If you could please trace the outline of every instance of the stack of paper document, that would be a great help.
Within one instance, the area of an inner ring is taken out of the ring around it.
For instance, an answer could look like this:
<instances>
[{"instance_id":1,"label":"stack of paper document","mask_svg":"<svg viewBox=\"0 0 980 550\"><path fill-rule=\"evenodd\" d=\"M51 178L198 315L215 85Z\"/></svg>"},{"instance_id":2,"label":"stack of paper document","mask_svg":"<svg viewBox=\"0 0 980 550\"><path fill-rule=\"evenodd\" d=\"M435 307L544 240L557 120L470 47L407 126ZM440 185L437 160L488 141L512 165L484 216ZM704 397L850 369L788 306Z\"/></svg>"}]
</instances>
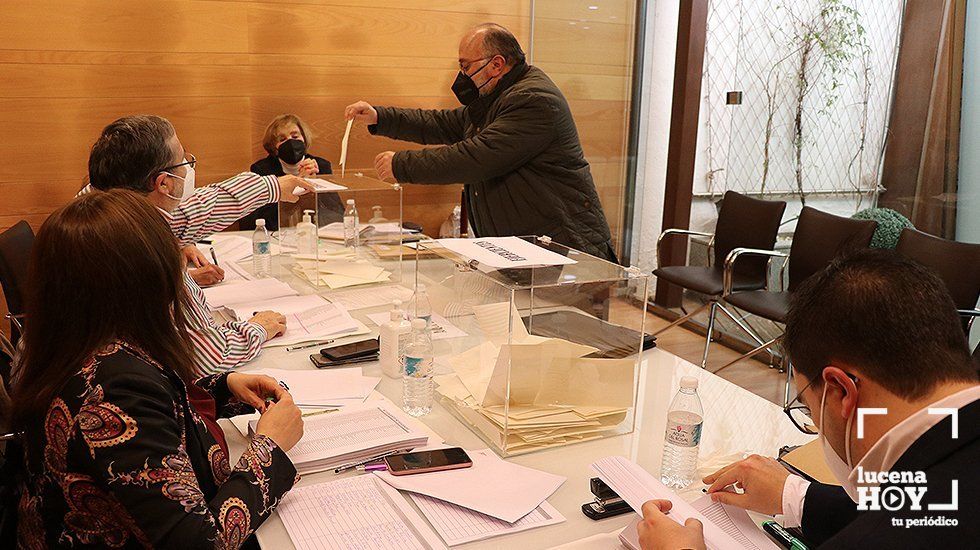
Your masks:
<instances>
[{"instance_id":1,"label":"stack of paper document","mask_svg":"<svg viewBox=\"0 0 980 550\"><path fill-rule=\"evenodd\" d=\"M779 546L772 542L748 515L745 510L714 502L706 495L693 503L688 503L641 467L623 457L613 456L598 460L592 466L602 480L621 497L638 513L642 513L642 505L649 500L658 499L670 500L673 504L668 517L682 525L691 517L702 522L706 547L711 550L732 550L739 549L762 550L778 550ZM631 533L627 527L620 539L629 545L634 543L635 524Z\"/></svg>"},{"instance_id":2,"label":"stack of paper document","mask_svg":"<svg viewBox=\"0 0 980 550\"><path fill-rule=\"evenodd\" d=\"M351 477L304 487L293 488L283 499L277 511L296 550L333 549L350 548L380 550L435 550L445 548L421 518L398 492L371 475Z\"/></svg>"},{"instance_id":3,"label":"stack of paper document","mask_svg":"<svg viewBox=\"0 0 980 550\"><path fill-rule=\"evenodd\" d=\"M385 305L393 305L395 299L407 304L413 293L411 289L395 284L390 284L368 288L355 288L331 293L326 297L330 302L342 305L349 311L370 308Z\"/></svg>"},{"instance_id":4,"label":"stack of paper document","mask_svg":"<svg viewBox=\"0 0 980 550\"><path fill-rule=\"evenodd\" d=\"M321 252L318 258L311 255L297 255L293 271L299 276L314 284L326 285L333 289L386 282L390 280L391 272L372 264L368 261L357 257L355 253L346 249L331 253Z\"/></svg>"},{"instance_id":5,"label":"stack of paper document","mask_svg":"<svg viewBox=\"0 0 980 550\"><path fill-rule=\"evenodd\" d=\"M294 296L299 294L287 284L273 278L265 278L253 280L245 280L227 284L219 285L203 289L206 298L210 308L215 309L228 306L232 304L269 300L286 296Z\"/></svg>"},{"instance_id":6,"label":"stack of paper document","mask_svg":"<svg viewBox=\"0 0 980 550\"><path fill-rule=\"evenodd\" d=\"M346 407L337 412L305 417L303 437L287 454L300 474L307 474L369 459L388 452L409 450L427 445L430 436L413 419L388 402L370 402L363 405ZM253 433L258 421L249 421L249 431Z\"/></svg>"},{"instance_id":7,"label":"stack of paper document","mask_svg":"<svg viewBox=\"0 0 980 550\"><path fill-rule=\"evenodd\" d=\"M286 331L283 335L266 341L264 347L286 346L304 342L322 340L333 337L344 337L370 333L370 329L352 317L343 306L331 303L316 295L294 295L268 299L262 299L228 304L224 307L233 311L238 320L247 320L260 311L274 311L286 316Z\"/></svg>"},{"instance_id":8,"label":"stack of paper document","mask_svg":"<svg viewBox=\"0 0 980 550\"><path fill-rule=\"evenodd\" d=\"M410 492L422 511L449 546L560 522L565 519L545 501L566 481L563 477L504 461L489 449L467 452L474 464L470 468L405 476L394 476L387 472L375 472L376 476L397 489Z\"/></svg>"},{"instance_id":9,"label":"stack of paper document","mask_svg":"<svg viewBox=\"0 0 980 550\"><path fill-rule=\"evenodd\" d=\"M438 392L449 400L466 420L490 439L513 453L602 437L617 429L627 417L629 408L633 406L636 359L600 359L588 357L596 348L559 339L529 335L516 311L511 311L510 318L516 320L508 338L508 312L512 306L508 303L499 303L474 307L476 319L488 341L446 360L455 373L435 377Z\"/></svg>"},{"instance_id":10,"label":"stack of paper document","mask_svg":"<svg viewBox=\"0 0 980 550\"><path fill-rule=\"evenodd\" d=\"M296 405L300 407L338 407L361 404L370 394L381 379L377 377L363 376L361 368L344 368L325 370L308 370L264 369L260 371L251 371L257 374L264 374L272 377L286 385Z\"/></svg>"}]
</instances>

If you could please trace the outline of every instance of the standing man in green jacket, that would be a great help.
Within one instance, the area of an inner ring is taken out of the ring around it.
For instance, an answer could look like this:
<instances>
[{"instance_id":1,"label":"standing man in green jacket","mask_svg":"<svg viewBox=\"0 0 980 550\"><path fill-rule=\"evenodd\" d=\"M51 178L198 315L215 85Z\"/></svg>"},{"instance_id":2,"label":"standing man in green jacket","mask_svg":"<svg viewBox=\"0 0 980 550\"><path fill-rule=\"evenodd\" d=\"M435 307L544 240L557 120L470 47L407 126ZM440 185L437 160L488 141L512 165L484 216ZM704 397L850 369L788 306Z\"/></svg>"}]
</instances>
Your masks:
<instances>
[{"instance_id":1,"label":"standing man in green jacket","mask_svg":"<svg viewBox=\"0 0 980 550\"><path fill-rule=\"evenodd\" d=\"M616 262L608 225L566 100L552 80L540 69L526 64L525 55L512 32L497 24L483 24L466 33L459 46L459 72L451 89L463 106L445 111L374 106L362 101L347 106L344 117L367 123L372 134L439 147L379 154L374 161L380 178L405 183L432 184L465 183L466 206L471 227L478 236L546 235L565 245Z\"/></svg>"}]
</instances>

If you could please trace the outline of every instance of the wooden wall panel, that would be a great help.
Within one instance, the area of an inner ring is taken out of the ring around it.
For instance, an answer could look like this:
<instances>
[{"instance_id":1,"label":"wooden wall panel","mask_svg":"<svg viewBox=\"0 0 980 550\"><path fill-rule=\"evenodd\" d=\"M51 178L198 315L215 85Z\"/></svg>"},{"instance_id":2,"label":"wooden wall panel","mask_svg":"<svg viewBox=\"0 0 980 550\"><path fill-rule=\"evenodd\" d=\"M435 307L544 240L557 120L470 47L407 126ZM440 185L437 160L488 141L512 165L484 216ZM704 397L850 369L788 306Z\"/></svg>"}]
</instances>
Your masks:
<instances>
[{"instance_id":1,"label":"wooden wall panel","mask_svg":"<svg viewBox=\"0 0 980 550\"><path fill-rule=\"evenodd\" d=\"M471 25L491 20L509 27L530 51L531 0L125 0L30 0L5 4L0 13L0 125L6 136L23 136L35 129L44 143L43 165L18 138L0 142L0 230L26 218L37 228L51 211L69 200L84 181L88 151L103 126L122 115L156 113L172 120L185 147L200 158L198 181L203 184L230 177L264 155L259 142L267 123L276 114L294 111L310 123L318 137L311 151L335 162L339 155L343 107L358 98L381 104L429 108L456 107L449 88L456 71L456 54L459 36ZM619 239L631 53L633 1L627 0L538 0L535 4L534 62L545 68L568 97L611 224ZM405 216L434 233L459 199L459 186L405 186ZM368 135L365 127L353 128L349 165L370 168L377 152L418 147Z\"/></svg>"}]
</instances>

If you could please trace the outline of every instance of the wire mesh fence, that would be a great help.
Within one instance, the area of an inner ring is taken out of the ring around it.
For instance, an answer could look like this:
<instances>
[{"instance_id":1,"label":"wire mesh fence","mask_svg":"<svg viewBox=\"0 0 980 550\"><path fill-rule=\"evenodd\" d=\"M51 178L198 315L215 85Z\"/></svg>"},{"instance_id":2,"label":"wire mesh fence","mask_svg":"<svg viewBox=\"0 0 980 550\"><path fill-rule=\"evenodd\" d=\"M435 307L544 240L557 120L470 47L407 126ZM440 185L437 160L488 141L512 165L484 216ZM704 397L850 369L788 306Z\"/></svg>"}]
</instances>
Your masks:
<instances>
[{"instance_id":1,"label":"wire mesh fence","mask_svg":"<svg viewBox=\"0 0 980 550\"><path fill-rule=\"evenodd\" d=\"M695 193L721 194L728 190L750 193L795 195L803 203L809 193L869 193L878 188L880 160L886 134L891 92L904 0L710 0L709 5L703 80L702 133L699 140L701 177L695 180Z\"/></svg>"}]
</instances>

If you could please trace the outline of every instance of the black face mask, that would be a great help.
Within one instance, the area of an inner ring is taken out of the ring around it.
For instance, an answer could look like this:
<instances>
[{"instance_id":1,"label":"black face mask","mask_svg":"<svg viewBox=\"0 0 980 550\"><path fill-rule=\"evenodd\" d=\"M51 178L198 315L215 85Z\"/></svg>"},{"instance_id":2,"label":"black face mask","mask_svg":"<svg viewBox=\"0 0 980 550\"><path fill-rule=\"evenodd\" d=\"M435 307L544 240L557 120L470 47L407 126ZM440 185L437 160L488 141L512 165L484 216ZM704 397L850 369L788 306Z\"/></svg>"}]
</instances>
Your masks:
<instances>
[{"instance_id":1,"label":"black face mask","mask_svg":"<svg viewBox=\"0 0 980 550\"><path fill-rule=\"evenodd\" d=\"M482 71L493 60L491 59L471 75L467 75L461 70L458 74L452 86L452 90L455 95L462 105L470 105L481 97L478 91L493 79L488 79L484 84L477 86L471 77Z\"/></svg>"},{"instance_id":2,"label":"black face mask","mask_svg":"<svg viewBox=\"0 0 980 550\"><path fill-rule=\"evenodd\" d=\"M287 164L292 165L298 164L304 158L306 151L306 145L304 141L297 139L288 139L279 145L277 152L278 158Z\"/></svg>"}]
</instances>

